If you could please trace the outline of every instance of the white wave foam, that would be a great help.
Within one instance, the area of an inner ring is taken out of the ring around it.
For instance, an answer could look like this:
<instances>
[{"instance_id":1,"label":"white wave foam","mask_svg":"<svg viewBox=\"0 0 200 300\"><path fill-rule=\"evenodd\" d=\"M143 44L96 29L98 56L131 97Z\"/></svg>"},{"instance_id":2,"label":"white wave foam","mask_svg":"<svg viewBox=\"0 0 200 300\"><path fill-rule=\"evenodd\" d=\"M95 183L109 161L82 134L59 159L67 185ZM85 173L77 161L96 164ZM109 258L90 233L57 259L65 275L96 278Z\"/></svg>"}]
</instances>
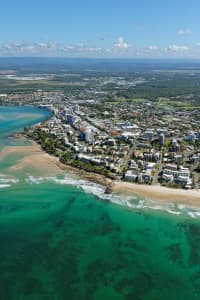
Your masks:
<instances>
[{"instance_id":1,"label":"white wave foam","mask_svg":"<svg viewBox=\"0 0 200 300\"><path fill-rule=\"evenodd\" d=\"M44 180L44 178L43 177L39 177L29 176L29 177L25 179L25 182L29 184L39 184L43 182Z\"/></svg>"},{"instance_id":2,"label":"white wave foam","mask_svg":"<svg viewBox=\"0 0 200 300\"><path fill-rule=\"evenodd\" d=\"M193 212L188 212L188 215L192 218L196 218L195 213Z\"/></svg>"},{"instance_id":3,"label":"white wave foam","mask_svg":"<svg viewBox=\"0 0 200 300\"><path fill-rule=\"evenodd\" d=\"M171 214L180 215L182 213L179 211L173 211L169 209L167 209L167 212Z\"/></svg>"},{"instance_id":4,"label":"white wave foam","mask_svg":"<svg viewBox=\"0 0 200 300\"><path fill-rule=\"evenodd\" d=\"M190 217L195 218L199 218L200 216L200 212L198 211L188 211L187 213Z\"/></svg>"},{"instance_id":5,"label":"white wave foam","mask_svg":"<svg viewBox=\"0 0 200 300\"><path fill-rule=\"evenodd\" d=\"M106 188L104 186L86 180L80 179L70 178L66 174L64 178L52 177L38 177L30 176L24 180L29 184L40 184L46 182L50 182L62 185L70 185L75 186L85 192L85 193L92 194L101 199L120 205L125 206L129 208L142 210L146 209L147 210L149 209L154 210L165 211L168 213L175 215L187 215L193 218L197 218L200 217L200 211L196 210L195 211L191 208L181 204L155 205L155 202L147 199L139 199L138 197L122 196L110 194L105 193Z\"/></svg>"},{"instance_id":6,"label":"white wave foam","mask_svg":"<svg viewBox=\"0 0 200 300\"><path fill-rule=\"evenodd\" d=\"M8 184L0 184L0 189L10 187L12 185Z\"/></svg>"},{"instance_id":7,"label":"white wave foam","mask_svg":"<svg viewBox=\"0 0 200 300\"><path fill-rule=\"evenodd\" d=\"M12 185L17 183L18 181L19 180L15 178L5 174L0 174L0 188L6 188L11 186Z\"/></svg>"},{"instance_id":8,"label":"white wave foam","mask_svg":"<svg viewBox=\"0 0 200 300\"><path fill-rule=\"evenodd\" d=\"M102 199L111 201L119 204L123 202L123 204L127 203L127 206L131 206L130 201L129 203L128 198L133 199L133 197L126 197L126 201L119 196L115 196L110 194L106 194L105 192L106 188L104 186L86 180L80 179L69 178L66 174L64 178L50 177L38 177L30 176L24 180L29 184L39 184L47 182L51 182L62 185L70 185L75 186L81 189L86 193L92 194Z\"/></svg>"},{"instance_id":9,"label":"white wave foam","mask_svg":"<svg viewBox=\"0 0 200 300\"><path fill-rule=\"evenodd\" d=\"M186 205L180 204L177 205L178 209L182 210L186 209Z\"/></svg>"},{"instance_id":10,"label":"white wave foam","mask_svg":"<svg viewBox=\"0 0 200 300\"><path fill-rule=\"evenodd\" d=\"M16 183L19 181L17 179L11 178L0 178L0 184L3 183Z\"/></svg>"}]
</instances>

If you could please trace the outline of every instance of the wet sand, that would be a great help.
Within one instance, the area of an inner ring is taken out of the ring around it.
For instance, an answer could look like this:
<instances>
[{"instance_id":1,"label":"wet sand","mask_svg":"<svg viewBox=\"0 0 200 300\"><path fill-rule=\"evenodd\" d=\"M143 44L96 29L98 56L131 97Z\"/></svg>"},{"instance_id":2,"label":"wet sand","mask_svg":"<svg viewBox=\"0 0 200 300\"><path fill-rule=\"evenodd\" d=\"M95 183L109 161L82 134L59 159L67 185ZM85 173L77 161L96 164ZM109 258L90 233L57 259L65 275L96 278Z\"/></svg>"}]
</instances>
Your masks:
<instances>
[{"instance_id":1,"label":"wet sand","mask_svg":"<svg viewBox=\"0 0 200 300\"><path fill-rule=\"evenodd\" d=\"M18 160L16 164L10 167L10 171L15 172L22 171L27 168L33 169L31 168L37 169L39 174L43 176L48 175L52 176L61 174L65 172L69 174L74 178L82 178L108 187L111 185L112 181L104 176L99 174L95 174L66 165L60 162L58 158L51 155L43 151L41 147L36 142L32 141L30 146L13 146L4 148L0 153L0 161L4 159L9 155L14 155L21 154L24 156ZM17 138L21 138L20 134Z\"/></svg>"},{"instance_id":2,"label":"wet sand","mask_svg":"<svg viewBox=\"0 0 200 300\"><path fill-rule=\"evenodd\" d=\"M196 206L200 207L200 191L194 190L189 190L169 188L163 186L157 185L148 185L129 183L130 182L115 181L112 188L113 192L119 194L125 194L130 195L132 194L147 198L152 200L157 203L164 204L171 203L175 203L184 204L197 207Z\"/></svg>"},{"instance_id":3,"label":"wet sand","mask_svg":"<svg viewBox=\"0 0 200 300\"><path fill-rule=\"evenodd\" d=\"M129 195L136 195L147 198L152 200L156 203L164 204L171 203L178 203L197 207L200 207L200 191L194 190L189 190L177 189L169 188L158 185L145 185L119 181L113 181L109 179L102 175L88 172L83 170L62 164L57 157L52 156L44 152L40 146L36 142L32 141L30 146L17 146L7 147L3 149L0 153L0 160L4 159L8 155L23 154L22 158L18 160L16 164L10 167L10 171L14 172L14 173L22 170L26 168L30 168L35 167L42 176L47 175L55 175L60 174L66 172L74 178L82 178L106 186L109 192L116 194Z\"/></svg>"},{"instance_id":4,"label":"wet sand","mask_svg":"<svg viewBox=\"0 0 200 300\"><path fill-rule=\"evenodd\" d=\"M37 169L43 173L49 174L50 173L56 174L60 172L59 162L58 158L49 155L43 151L42 151L41 147L34 142L32 142L32 145L28 146L13 146L4 148L0 153L0 160L4 160L7 156L11 155L15 155L22 154L23 156L21 159L17 160L16 164L10 167L10 171L17 172L17 171L21 171L26 168L30 168L35 167L33 168Z\"/></svg>"}]
</instances>

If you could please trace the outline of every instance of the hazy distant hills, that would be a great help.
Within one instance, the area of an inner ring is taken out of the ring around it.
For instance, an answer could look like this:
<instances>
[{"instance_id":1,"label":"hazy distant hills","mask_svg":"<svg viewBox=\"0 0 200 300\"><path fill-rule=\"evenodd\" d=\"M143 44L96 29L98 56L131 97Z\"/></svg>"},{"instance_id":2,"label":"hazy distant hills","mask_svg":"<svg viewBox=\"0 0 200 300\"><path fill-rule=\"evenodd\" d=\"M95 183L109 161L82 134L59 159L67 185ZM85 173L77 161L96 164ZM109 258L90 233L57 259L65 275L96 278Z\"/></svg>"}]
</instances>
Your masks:
<instances>
[{"instance_id":1,"label":"hazy distant hills","mask_svg":"<svg viewBox=\"0 0 200 300\"><path fill-rule=\"evenodd\" d=\"M81 71L110 72L114 71L121 72L144 71L163 70L200 70L200 60L168 60L138 59L109 59L69 58L49 58L39 57L35 58L29 57L6 57L4 58L0 58L0 70L13 70L26 72L35 71L39 72L40 71L50 73L60 71L58 72L74 71L72 72Z\"/></svg>"}]
</instances>

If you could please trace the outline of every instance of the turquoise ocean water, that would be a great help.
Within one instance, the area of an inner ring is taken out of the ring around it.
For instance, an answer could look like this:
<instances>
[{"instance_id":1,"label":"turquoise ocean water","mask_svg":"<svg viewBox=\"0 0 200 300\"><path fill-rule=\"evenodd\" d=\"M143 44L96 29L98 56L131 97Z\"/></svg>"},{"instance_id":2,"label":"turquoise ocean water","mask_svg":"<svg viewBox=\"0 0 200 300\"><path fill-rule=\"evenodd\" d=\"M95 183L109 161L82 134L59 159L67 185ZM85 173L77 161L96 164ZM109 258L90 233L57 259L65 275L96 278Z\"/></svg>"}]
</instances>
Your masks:
<instances>
[{"instance_id":1,"label":"turquoise ocean water","mask_svg":"<svg viewBox=\"0 0 200 300\"><path fill-rule=\"evenodd\" d=\"M77 180L77 184L68 177L46 178L36 178L26 174L8 174L7 169L20 158L16 156L10 157L0 161L0 300L93 300L123 300L187 300L200 299L200 218L193 219L186 214L174 215L160 210L136 209L126 207L98 198L91 191L101 189L93 185L85 187L86 183ZM1 149L10 145L25 144L28 142L13 140L7 136L31 123L37 122L48 116L46 112L30 108L0 108L0 141Z\"/></svg>"}]
</instances>

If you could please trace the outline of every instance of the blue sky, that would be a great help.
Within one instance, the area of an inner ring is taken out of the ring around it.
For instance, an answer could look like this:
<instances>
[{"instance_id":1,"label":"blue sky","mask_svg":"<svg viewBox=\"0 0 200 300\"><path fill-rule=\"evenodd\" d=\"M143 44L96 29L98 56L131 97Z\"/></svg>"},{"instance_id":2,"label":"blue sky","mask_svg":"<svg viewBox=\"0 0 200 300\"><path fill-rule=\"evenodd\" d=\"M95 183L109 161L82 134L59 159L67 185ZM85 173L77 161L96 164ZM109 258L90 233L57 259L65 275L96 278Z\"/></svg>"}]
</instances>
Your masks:
<instances>
[{"instance_id":1,"label":"blue sky","mask_svg":"<svg viewBox=\"0 0 200 300\"><path fill-rule=\"evenodd\" d=\"M1 0L0 19L0 56L22 56L27 55L31 56L102 57L131 57L135 58L140 57L174 57L187 58L191 57L200 58L200 0L194 0L114 0L39 0L7 0L5 1Z\"/></svg>"}]
</instances>

